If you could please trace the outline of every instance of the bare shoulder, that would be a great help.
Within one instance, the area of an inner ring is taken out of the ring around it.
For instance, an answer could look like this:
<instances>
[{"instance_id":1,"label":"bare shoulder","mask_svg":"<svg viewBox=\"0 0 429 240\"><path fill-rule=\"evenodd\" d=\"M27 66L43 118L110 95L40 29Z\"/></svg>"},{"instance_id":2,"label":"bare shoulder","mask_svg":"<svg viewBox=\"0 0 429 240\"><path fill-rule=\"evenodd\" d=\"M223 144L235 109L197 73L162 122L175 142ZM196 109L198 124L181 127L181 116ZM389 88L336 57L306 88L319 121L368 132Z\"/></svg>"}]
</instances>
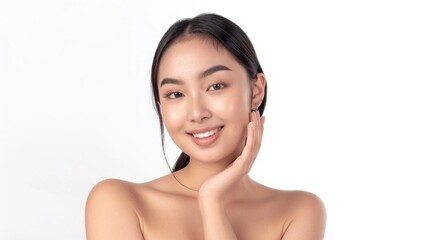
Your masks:
<instances>
[{"instance_id":1,"label":"bare shoulder","mask_svg":"<svg viewBox=\"0 0 429 240\"><path fill-rule=\"evenodd\" d=\"M116 203L128 203L132 199L135 192L135 186L136 184L129 182L117 179L107 179L97 183L91 190L88 196L87 201L87 207L89 209L105 205L116 205Z\"/></svg>"},{"instance_id":2,"label":"bare shoulder","mask_svg":"<svg viewBox=\"0 0 429 240\"><path fill-rule=\"evenodd\" d=\"M135 189L137 184L116 179L106 179L96 184L89 193L86 203L85 216L86 234L88 240L107 239L143 239L141 230L143 226L135 210L137 193Z\"/></svg>"},{"instance_id":3,"label":"bare shoulder","mask_svg":"<svg viewBox=\"0 0 429 240\"><path fill-rule=\"evenodd\" d=\"M325 207L324 203L320 197L315 194L311 192L305 191L282 191L283 193L283 198L288 202L292 204L298 213L305 212L311 212L314 214L322 214L321 218L322 217L324 217L325 213Z\"/></svg>"},{"instance_id":4,"label":"bare shoulder","mask_svg":"<svg viewBox=\"0 0 429 240\"><path fill-rule=\"evenodd\" d=\"M283 240L288 239L295 239L322 240L324 236L326 221L326 212L325 205L321 198L315 194L307 191L280 191L284 204L288 206L287 216L283 228Z\"/></svg>"}]
</instances>

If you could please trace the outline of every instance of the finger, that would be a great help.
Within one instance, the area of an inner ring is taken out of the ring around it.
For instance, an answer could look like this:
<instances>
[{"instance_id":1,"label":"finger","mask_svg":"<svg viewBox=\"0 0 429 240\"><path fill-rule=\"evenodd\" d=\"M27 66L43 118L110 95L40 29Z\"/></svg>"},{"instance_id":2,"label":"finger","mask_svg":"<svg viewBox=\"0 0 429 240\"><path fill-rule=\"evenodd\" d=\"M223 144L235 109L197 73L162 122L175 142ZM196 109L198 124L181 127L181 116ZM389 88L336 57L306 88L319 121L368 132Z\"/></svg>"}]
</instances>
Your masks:
<instances>
[{"instance_id":1,"label":"finger","mask_svg":"<svg viewBox=\"0 0 429 240\"><path fill-rule=\"evenodd\" d=\"M256 132L255 146L258 150L259 148L262 136L262 120L259 111L256 111L255 113L256 131Z\"/></svg>"},{"instance_id":2,"label":"finger","mask_svg":"<svg viewBox=\"0 0 429 240\"><path fill-rule=\"evenodd\" d=\"M252 140L249 145L249 155L251 164L252 164L256 157L257 153L259 149L260 135L260 126L259 111L256 111L252 113L252 120L254 124L253 128L252 126L252 131L251 136L252 134Z\"/></svg>"},{"instance_id":3,"label":"finger","mask_svg":"<svg viewBox=\"0 0 429 240\"><path fill-rule=\"evenodd\" d=\"M258 142L259 132L258 134L259 130L259 126L258 111L254 111L253 113L252 111L252 117L251 121L255 123L254 134L255 136L253 144L256 145L257 140ZM252 146L252 150L254 147L255 146Z\"/></svg>"},{"instance_id":4,"label":"finger","mask_svg":"<svg viewBox=\"0 0 429 240\"><path fill-rule=\"evenodd\" d=\"M260 139L261 131L260 132L261 126L260 115L259 111L255 111L254 113L253 111L253 120L255 123L255 133L254 146L252 147L258 147L259 139Z\"/></svg>"},{"instance_id":5,"label":"finger","mask_svg":"<svg viewBox=\"0 0 429 240\"><path fill-rule=\"evenodd\" d=\"M240 157L235 161L233 162L241 165L243 171L248 172L250 169L251 164L252 166L253 158L252 153L255 148L255 141L256 135L255 137L256 131L256 122L255 124L253 113L252 113L251 117L252 121L249 122L247 128L247 138L246 143Z\"/></svg>"},{"instance_id":6,"label":"finger","mask_svg":"<svg viewBox=\"0 0 429 240\"><path fill-rule=\"evenodd\" d=\"M259 110L257 115L258 129L258 144L259 146L261 141L262 135L262 126L263 128L262 121L262 117L260 115Z\"/></svg>"},{"instance_id":7,"label":"finger","mask_svg":"<svg viewBox=\"0 0 429 240\"><path fill-rule=\"evenodd\" d=\"M262 116L261 119L261 138L262 138L264 130L265 120L265 116Z\"/></svg>"},{"instance_id":8,"label":"finger","mask_svg":"<svg viewBox=\"0 0 429 240\"><path fill-rule=\"evenodd\" d=\"M254 150L255 141L257 138L256 133L257 135L257 121L255 121L255 115L256 114L252 113L251 120L252 121L248 123L247 135L247 139L245 147L243 153L245 153L245 157L249 157L252 150L253 148Z\"/></svg>"}]
</instances>

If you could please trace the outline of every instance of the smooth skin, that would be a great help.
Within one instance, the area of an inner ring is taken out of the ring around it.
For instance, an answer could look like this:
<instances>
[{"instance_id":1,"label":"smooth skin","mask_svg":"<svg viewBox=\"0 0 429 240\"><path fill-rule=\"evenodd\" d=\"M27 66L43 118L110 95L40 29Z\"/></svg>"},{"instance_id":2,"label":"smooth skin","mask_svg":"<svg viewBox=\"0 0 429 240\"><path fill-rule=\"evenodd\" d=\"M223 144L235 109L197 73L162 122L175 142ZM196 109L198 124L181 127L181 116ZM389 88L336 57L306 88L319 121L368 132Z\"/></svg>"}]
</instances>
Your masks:
<instances>
[{"instance_id":1,"label":"smooth skin","mask_svg":"<svg viewBox=\"0 0 429 240\"><path fill-rule=\"evenodd\" d=\"M258 74L254 80L250 81L244 68L222 47L205 38L192 37L182 39L170 46L164 54L160 64L159 77L159 88L161 112L166 129L173 140L191 159L189 165L180 171L159 178L149 182L138 184L115 179L104 180L96 185L89 194L86 207L86 232L88 240L126 239L131 240L151 239L164 240L209 240L213 239L278 240L294 239L305 240L322 240L324 235L326 216L323 202L314 194L303 191L289 191L273 189L258 183L249 177L249 173L260 149L265 118L260 116L258 111L251 111L257 108L264 96L265 78L264 74ZM204 139L195 139L195 134L210 131L216 135Z\"/></svg>"}]
</instances>

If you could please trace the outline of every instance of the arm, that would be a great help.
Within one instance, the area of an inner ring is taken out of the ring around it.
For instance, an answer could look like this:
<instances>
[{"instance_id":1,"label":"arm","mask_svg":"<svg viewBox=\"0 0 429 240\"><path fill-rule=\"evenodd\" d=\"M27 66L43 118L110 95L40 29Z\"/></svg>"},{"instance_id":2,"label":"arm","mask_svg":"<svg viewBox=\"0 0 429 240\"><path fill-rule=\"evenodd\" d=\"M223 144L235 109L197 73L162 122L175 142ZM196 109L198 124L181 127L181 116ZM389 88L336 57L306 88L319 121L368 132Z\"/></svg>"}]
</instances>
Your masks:
<instances>
[{"instance_id":1,"label":"arm","mask_svg":"<svg viewBox=\"0 0 429 240\"><path fill-rule=\"evenodd\" d=\"M326 223L326 212L325 207L323 203L320 198L313 194L308 192L302 192L301 191L302 195L300 194L297 205L295 206L296 212L294 219L290 222L284 226L282 240L292 240L296 239L305 240L324 240L324 235Z\"/></svg>"},{"instance_id":2,"label":"arm","mask_svg":"<svg viewBox=\"0 0 429 240\"><path fill-rule=\"evenodd\" d=\"M133 208L129 191L122 181L112 179L99 182L91 191L86 202L85 217L85 223L87 240L118 240L122 239L131 240L142 240L144 239L141 231L139 219Z\"/></svg>"},{"instance_id":3,"label":"arm","mask_svg":"<svg viewBox=\"0 0 429 240\"><path fill-rule=\"evenodd\" d=\"M248 174L255 160L260 148L263 130L264 118L260 117L259 112L251 112L251 122L248 124L246 145L243 150L241 155L226 169L213 177L205 181L199 191L198 199L201 212L204 230L204 240L216 240L220 239L225 240L233 240L237 238L226 212L223 200L228 191L232 185Z\"/></svg>"},{"instance_id":4,"label":"arm","mask_svg":"<svg viewBox=\"0 0 429 240\"><path fill-rule=\"evenodd\" d=\"M208 199L204 201L200 200L200 206L202 217L204 229L204 240L220 239L229 240L237 240L234 230L231 225L225 210L224 206L218 201Z\"/></svg>"}]
</instances>

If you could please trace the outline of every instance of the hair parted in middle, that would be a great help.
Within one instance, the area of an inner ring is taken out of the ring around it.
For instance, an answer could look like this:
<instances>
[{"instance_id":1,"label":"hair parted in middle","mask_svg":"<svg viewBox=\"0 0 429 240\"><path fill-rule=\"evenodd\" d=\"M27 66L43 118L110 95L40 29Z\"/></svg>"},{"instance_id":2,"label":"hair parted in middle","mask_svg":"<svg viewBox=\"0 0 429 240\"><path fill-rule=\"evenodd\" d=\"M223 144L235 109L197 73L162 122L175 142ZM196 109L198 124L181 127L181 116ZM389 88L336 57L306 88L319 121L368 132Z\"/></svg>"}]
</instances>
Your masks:
<instances>
[{"instance_id":1,"label":"hair parted in middle","mask_svg":"<svg viewBox=\"0 0 429 240\"><path fill-rule=\"evenodd\" d=\"M250 81L255 80L258 73L263 73L263 71L252 43L246 33L236 24L230 20L220 15L212 13L202 13L193 18L185 18L176 22L165 32L158 45L154 55L151 73L151 83L153 102L158 115L161 133L162 147L165 157L164 142L164 126L160 109L160 101L158 85L158 74L160 62L164 52L172 45L180 39L195 37L205 38L213 41L213 43L224 48L243 66L246 71ZM190 159L188 155L182 152L176 162L172 170L174 172L179 170L187 166ZM267 84L265 84L265 93L262 101L257 108L262 117L265 107L267 98Z\"/></svg>"}]
</instances>

